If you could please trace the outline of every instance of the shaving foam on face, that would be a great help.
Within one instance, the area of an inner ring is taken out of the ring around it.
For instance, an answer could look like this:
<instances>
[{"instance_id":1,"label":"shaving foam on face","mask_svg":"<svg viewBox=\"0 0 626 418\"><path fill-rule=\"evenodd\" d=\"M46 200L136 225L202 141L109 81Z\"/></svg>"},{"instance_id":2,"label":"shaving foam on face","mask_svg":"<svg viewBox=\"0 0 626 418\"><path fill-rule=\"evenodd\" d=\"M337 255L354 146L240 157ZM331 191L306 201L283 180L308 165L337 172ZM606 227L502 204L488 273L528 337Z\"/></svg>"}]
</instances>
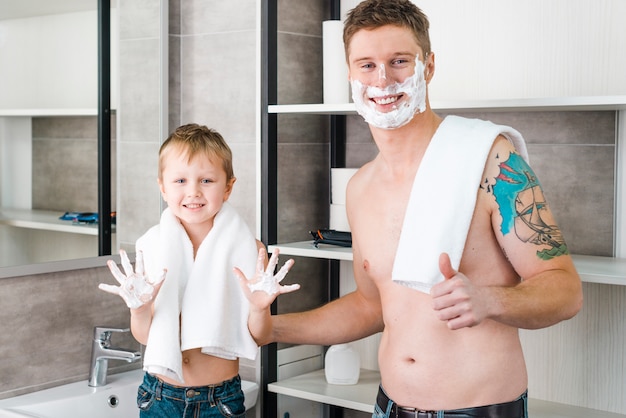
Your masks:
<instances>
[{"instance_id":1,"label":"shaving foam on face","mask_svg":"<svg viewBox=\"0 0 626 418\"><path fill-rule=\"evenodd\" d=\"M416 57L414 74L406 79L401 83L395 83L382 89L374 86L368 86L363 84L357 80L351 80L352 92L352 97L356 107L357 112L364 118L367 123L381 129L396 129L408 123L416 113L421 113L425 111L426 107L426 83L424 75L425 64ZM376 103L369 99L378 97L382 98L399 94L404 94L405 98L398 106L395 106L390 112L381 112L377 110Z\"/></svg>"}]
</instances>

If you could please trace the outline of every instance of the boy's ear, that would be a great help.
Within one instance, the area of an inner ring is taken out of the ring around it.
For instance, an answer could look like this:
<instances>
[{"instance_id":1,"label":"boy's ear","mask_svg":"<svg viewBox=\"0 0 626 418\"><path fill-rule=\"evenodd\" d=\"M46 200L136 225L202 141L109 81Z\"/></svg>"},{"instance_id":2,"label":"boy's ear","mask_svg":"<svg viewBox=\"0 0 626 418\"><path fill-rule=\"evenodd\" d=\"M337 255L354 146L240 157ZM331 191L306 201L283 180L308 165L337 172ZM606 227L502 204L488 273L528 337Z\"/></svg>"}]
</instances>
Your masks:
<instances>
[{"instance_id":1,"label":"boy's ear","mask_svg":"<svg viewBox=\"0 0 626 418\"><path fill-rule=\"evenodd\" d=\"M236 177L232 177L229 181L228 179L226 186L224 194L224 201L226 201L229 199L230 195L232 192L234 184L236 181L237 180Z\"/></svg>"},{"instance_id":2,"label":"boy's ear","mask_svg":"<svg viewBox=\"0 0 626 418\"><path fill-rule=\"evenodd\" d=\"M163 179L157 178L157 182L159 187L160 192L162 196L163 200L166 200L166 197L164 188L162 180Z\"/></svg>"}]
</instances>

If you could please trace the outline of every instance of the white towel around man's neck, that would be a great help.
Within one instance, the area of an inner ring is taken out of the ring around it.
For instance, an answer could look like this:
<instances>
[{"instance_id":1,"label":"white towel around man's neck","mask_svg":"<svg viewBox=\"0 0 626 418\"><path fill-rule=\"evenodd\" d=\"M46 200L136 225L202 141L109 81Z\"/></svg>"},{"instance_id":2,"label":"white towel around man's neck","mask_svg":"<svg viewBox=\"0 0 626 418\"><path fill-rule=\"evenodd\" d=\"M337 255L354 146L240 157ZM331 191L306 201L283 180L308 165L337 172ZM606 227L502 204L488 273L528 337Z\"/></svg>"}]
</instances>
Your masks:
<instances>
[{"instance_id":1,"label":"white towel around man's neck","mask_svg":"<svg viewBox=\"0 0 626 418\"><path fill-rule=\"evenodd\" d=\"M182 351L194 348L201 348L203 353L227 359L242 357L254 359L259 349L248 331L247 323L249 304L233 272L233 267L239 267L247 277L254 277L257 257L256 240L243 220L227 201L215 218L213 227L198 249L194 260L191 241L178 219L167 208L162 214L160 224L153 227L137 241L137 251L143 251L146 271L151 277L157 277L163 268L167 269L166 279L155 301L155 309L144 357L144 369L150 373L162 375L184 383L182 368Z\"/></svg>"},{"instance_id":2,"label":"white towel around man's neck","mask_svg":"<svg viewBox=\"0 0 626 418\"><path fill-rule=\"evenodd\" d=\"M528 161L526 145L520 133L512 128L477 119L449 116L444 119L431 140L415 177L405 215L392 273L393 281L411 288L428 293L433 285L444 280L438 265L440 253L448 252L453 269L458 269L473 215L478 191L487 158L495 139L501 134L511 141L520 155Z\"/></svg>"}]
</instances>

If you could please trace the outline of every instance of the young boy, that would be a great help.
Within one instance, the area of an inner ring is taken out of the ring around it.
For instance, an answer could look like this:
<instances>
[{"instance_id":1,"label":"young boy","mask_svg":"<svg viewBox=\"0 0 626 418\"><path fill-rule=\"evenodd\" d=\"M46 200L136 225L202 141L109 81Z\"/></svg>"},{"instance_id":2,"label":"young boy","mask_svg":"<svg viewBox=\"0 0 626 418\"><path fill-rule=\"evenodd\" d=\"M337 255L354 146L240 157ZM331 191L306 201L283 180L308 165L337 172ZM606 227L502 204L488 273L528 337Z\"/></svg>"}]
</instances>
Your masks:
<instances>
[{"instance_id":1,"label":"young boy","mask_svg":"<svg viewBox=\"0 0 626 418\"><path fill-rule=\"evenodd\" d=\"M266 255L262 244L256 240L243 220L227 201L235 183L231 151L220 134L204 126L189 124L177 128L162 145L159 152L159 188L168 208L163 211L160 223L149 230L136 242L137 258L134 272L125 252L120 251L125 276L111 260L107 265L121 286L101 284L100 289L121 296L130 308L132 334L140 343L146 345L144 360L145 377L137 395L142 417L211 417L244 415L245 411L240 383L238 357L254 359L258 349L247 328L249 305L232 271L236 266L251 276L262 278L273 275L265 272ZM267 271L272 272L277 260L274 256ZM280 293L291 291L286 287L281 287Z\"/></svg>"}]
</instances>

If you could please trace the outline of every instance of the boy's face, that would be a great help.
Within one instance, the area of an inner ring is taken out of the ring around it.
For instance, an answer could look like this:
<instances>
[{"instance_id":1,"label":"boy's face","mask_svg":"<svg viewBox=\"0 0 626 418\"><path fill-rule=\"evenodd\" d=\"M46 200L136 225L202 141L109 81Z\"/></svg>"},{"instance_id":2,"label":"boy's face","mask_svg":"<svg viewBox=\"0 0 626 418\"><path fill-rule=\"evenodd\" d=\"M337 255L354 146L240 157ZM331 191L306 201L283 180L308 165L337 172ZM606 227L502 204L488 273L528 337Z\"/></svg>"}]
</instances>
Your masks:
<instances>
[{"instance_id":1,"label":"boy's face","mask_svg":"<svg viewBox=\"0 0 626 418\"><path fill-rule=\"evenodd\" d=\"M350 79L359 81L362 85L382 89L397 83L403 83L406 79L414 74L416 66L416 60L426 61L427 73L429 64L428 60L424 60L424 55L413 34L409 29L392 25L388 25L370 30L360 30L354 34L350 42L348 59ZM402 105L408 98L400 93L381 97L364 97L377 111L382 113L389 112Z\"/></svg>"},{"instance_id":2,"label":"boy's face","mask_svg":"<svg viewBox=\"0 0 626 418\"><path fill-rule=\"evenodd\" d=\"M235 179L227 180L226 174L218 158L209 159L206 155L198 154L188 161L188 156L176 149L171 149L165 156L164 167L159 184L162 195L168 206L181 222L189 233L189 228L196 228L200 232L208 233L213 225L214 218L230 195Z\"/></svg>"}]
</instances>

